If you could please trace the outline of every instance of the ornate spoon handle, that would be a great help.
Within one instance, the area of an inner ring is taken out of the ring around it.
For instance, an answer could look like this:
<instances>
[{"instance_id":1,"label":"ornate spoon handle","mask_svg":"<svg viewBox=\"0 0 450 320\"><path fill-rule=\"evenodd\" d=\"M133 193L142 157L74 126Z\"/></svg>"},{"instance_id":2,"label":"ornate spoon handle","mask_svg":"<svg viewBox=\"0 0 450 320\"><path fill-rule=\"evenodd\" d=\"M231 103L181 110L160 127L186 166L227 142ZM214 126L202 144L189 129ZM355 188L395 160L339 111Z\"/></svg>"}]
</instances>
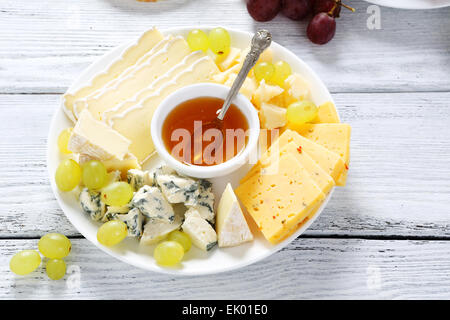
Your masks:
<instances>
[{"instance_id":1,"label":"ornate spoon handle","mask_svg":"<svg viewBox=\"0 0 450 320\"><path fill-rule=\"evenodd\" d=\"M232 101L238 93L248 74L253 67L257 61L260 55L266 48L270 46L272 37L268 30L260 30L255 33L252 39L251 48L249 52L246 57L242 67L237 76L227 96L219 114L217 118L222 121Z\"/></svg>"}]
</instances>

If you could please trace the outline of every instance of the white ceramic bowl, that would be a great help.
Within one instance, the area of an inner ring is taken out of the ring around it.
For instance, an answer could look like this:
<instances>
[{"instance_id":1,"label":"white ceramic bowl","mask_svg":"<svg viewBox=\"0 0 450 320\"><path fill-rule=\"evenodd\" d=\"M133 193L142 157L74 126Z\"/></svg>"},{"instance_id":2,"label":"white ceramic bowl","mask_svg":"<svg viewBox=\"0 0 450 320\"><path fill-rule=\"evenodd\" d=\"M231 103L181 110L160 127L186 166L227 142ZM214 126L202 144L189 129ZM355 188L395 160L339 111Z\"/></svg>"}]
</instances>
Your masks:
<instances>
[{"instance_id":1,"label":"white ceramic bowl","mask_svg":"<svg viewBox=\"0 0 450 320\"><path fill-rule=\"evenodd\" d=\"M202 275L234 270L259 261L282 249L303 233L318 218L332 196L332 191L313 217L288 238L276 245L272 245L265 240L254 224L250 223L255 239L240 246L229 248L215 248L210 252L206 253L194 247L186 254L181 265L175 268L164 268L157 265L153 258L153 246L148 247L142 246L134 239L128 238L117 246L111 247L106 247L98 243L96 236L97 231L100 224L91 220L88 216L83 213L73 193L65 193L59 191L54 180L54 173L62 157L58 150L57 143L57 138L61 130L74 125L65 115L61 105L55 106L55 112L49 130L47 144L47 164L51 186L56 199L63 212L78 231L87 239L103 251L124 262L146 270L177 275ZM299 57L287 49L276 43L276 39L271 45L276 60L284 60L290 64L293 71L300 74L310 85L312 101L316 104L321 104L327 101L333 102L331 95L316 73ZM86 84L93 75L101 71L122 53L129 43L124 43L93 62L71 85L70 90L78 88ZM228 181L236 188L251 166L247 164L236 171L224 177L210 179L216 199L219 199ZM225 26L231 35L233 47L246 48L249 44L253 35L251 33L229 28ZM163 30L163 34L170 34L186 36L190 30L199 28L207 32L212 28L208 26L200 26L196 25ZM145 164L144 169L149 170L161 164L161 158L157 155Z\"/></svg>"},{"instance_id":2,"label":"white ceramic bowl","mask_svg":"<svg viewBox=\"0 0 450 320\"><path fill-rule=\"evenodd\" d=\"M211 83L199 83L182 88L168 96L158 107L153 116L151 126L151 135L158 155L170 166L180 173L193 177L202 178L210 178L219 177L230 174L238 169L246 163L251 152L255 152L259 138L260 126L258 115L256 110L250 101L243 95L239 93L232 102L243 114L247 120L249 128L249 134L248 141L244 149L234 157L220 164L209 166L188 165L181 162L174 158L166 148L162 139L162 128L165 120L172 110L180 104L186 101L202 97L211 97L225 99L231 88L223 85Z\"/></svg>"}]
</instances>

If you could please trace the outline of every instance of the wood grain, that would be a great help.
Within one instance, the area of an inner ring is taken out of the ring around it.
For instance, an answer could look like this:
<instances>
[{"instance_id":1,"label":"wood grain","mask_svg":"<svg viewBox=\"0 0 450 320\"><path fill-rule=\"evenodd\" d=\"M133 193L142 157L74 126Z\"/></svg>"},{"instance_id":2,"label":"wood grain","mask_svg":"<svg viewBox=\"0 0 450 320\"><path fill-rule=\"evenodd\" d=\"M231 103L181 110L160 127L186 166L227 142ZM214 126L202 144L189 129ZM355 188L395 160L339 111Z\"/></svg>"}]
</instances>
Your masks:
<instances>
[{"instance_id":1,"label":"wood grain","mask_svg":"<svg viewBox=\"0 0 450 320\"><path fill-rule=\"evenodd\" d=\"M448 299L450 292L448 277L450 270L450 241L379 241L355 239L298 239L287 248L267 259L237 271L224 273L212 276L192 277L183 277L163 275L141 270L118 261L104 253L83 239L72 240L73 250L67 260L68 268L71 272L65 276L65 280L55 281L48 280L43 267L24 277L16 276L8 270L8 262L11 256L19 250L36 248L36 240L0 240L0 298L29 299L185 299L346 299L352 298L389 299ZM79 274L80 282L74 281Z\"/></svg>"},{"instance_id":2,"label":"wood grain","mask_svg":"<svg viewBox=\"0 0 450 320\"><path fill-rule=\"evenodd\" d=\"M343 121L352 124L352 152L349 179L346 187L338 189L330 203L316 223L307 231L306 236L379 236L427 237L450 238L450 217L448 213L450 194L450 169L448 160L450 156L450 129L448 125L450 93L407 93L385 94L372 93L368 94L334 94ZM50 189L45 157L47 133L52 113L58 108L59 95L0 95L0 111L4 122L0 129L0 175L2 179L0 186L0 226L0 237L38 237L51 230L57 230L71 236L79 235L68 222L58 206Z\"/></svg>"},{"instance_id":3,"label":"wood grain","mask_svg":"<svg viewBox=\"0 0 450 320\"><path fill-rule=\"evenodd\" d=\"M243 0L167 0L156 3L139 3L133 0L97 0L62 1L58 0L32 1L1 0L0 8L0 93L62 93L81 72L95 59L109 50L154 25L162 28L191 25L220 25L250 31L263 27L268 28L273 34L274 40L292 50L316 71L332 92L377 92L450 91L450 18L450 8L428 11L381 9L381 30L369 30L365 24L369 16L366 11L370 4L357 0L351 3L358 10L353 14L344 9L338 23L336 37L325 46L318 46L309 42L306 36L307 21L297 22L291 21L281 15L269 23L256 23L248 14Z\"/></svg>"}]
</instances>

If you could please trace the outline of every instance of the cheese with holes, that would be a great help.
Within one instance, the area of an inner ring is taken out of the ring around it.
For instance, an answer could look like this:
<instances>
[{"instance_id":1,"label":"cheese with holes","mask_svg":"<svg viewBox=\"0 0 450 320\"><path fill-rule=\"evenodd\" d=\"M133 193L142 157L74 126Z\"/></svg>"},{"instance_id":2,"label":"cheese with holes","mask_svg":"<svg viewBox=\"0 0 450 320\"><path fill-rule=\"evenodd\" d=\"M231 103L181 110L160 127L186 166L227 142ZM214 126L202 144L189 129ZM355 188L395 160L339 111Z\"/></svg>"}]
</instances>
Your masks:
<instances>
[{"instance_id":1,"label":"cheese with holes","mask_svg":"<svg viewBox=\"0 0 450 320\"><path fill-rule=\"evenodd\" d=\"M337 182L340 175L344 172L345 168L345 164L343 160L339 155L312 141L308 139L303 137L299 134L293 130L287 129L282 133L277 141L279 145L279 148L281 148L285 145L293 141L297 146L302 148L319 166ZM264 161L264 158L271 156L270 149L265 153L263 154L260 161Z\"/></svg>"},{"instance_id":2,"label":"cheese with holes","mask_svg":"<svg viewBox=\"0 0 450 320\"><path fill-rule=\"evenodd\" d=\"M147 87L155 80L163 75L175 65L183 60L190 52L189 47L183 37L179 36L170 40L151 56L149 60L125 77L121 78L116 84L103 90L99 95L89 99L80 100L75 102L75 111L78 112L86 107L94 116L94 117L101 120L103 112L113 107L131 97L137 92Z\"/></svg>"},{"instance_id":3,"label":"cheese with holes","mask_svg":"<svg viewBox=\"0 0 450 320\"><path fill-rule=\"evenodd\" d=\"M230 184L228 183L220 199L217 211L216 229L219 247L229 247L236 246L249 241L253 241L253 236L238 202L237 198Z\"/></svg>"},{"instance_id":4,"label":"cheese with holes","mask_svg":"<svg viewBox=\"0 0 450 320\"><path fill-rule=\"evenodd\" d=\"M304 149L293 141L279 148L278 156L273 149L278 148L278 144L276 141L271 148L271 156L262 160L262 162L256 164L241 181L241 184L261 170L261 167L266 167L270 165L278 165L279 158L285 154L292 154L308 172L311 178L321 190L324 194L328 194L335 184L333 178L318 165L308 154ZM273 174L276 174L276 169ZM270 172L266 173L270 175Z\"/></svg>"},{"instance_id":5,"label":"cheese with holes","mask_svg":"<svg viewBox=\"0 0 450 320\"><path fill-rule=\"evenodd\" d=\"M131 141L129 151L138 158L140 163L145 162L154 150L154 145L150 133L150 126L153 115L156 109L159 105L168 95L181 88L191 84L209 81L214 74L218 73L218 69L215 63L208 57L206 56L196 62L187 69L179 73L144 100L120 113L112 115L108 122L112 127Z\"/></svg>"},{"instance_id":6,"label":"cheese with holes","mask_svg":"<svg viewBox=\"0 0 450 320\"><path fill-rule=\"evenodd\" d=\"M147 31L141 35L139 39L130 46L125 49L120 57L112 62L104 71L96 75L90 80L89 84L73 92L67 92L63 97L64 111L71 120L75 121L72 109L74 101L85 97L97 90L107 83L120 75L125 70L129 67L134 65L137 61L157 43L164 38L162 34L155 28Z\"/></svg>"},{"instance_id":7,"label":"cheese with holes","mask_svg":"<svg viewBox=\"0 0 450 320\"><path fill-rule=\"evenodd\" d=\"M102 161L112 159L123 160L127 154L131 142L120 134L102 122L95 120L88 111L83 111L74 128L68 144L68 149L75 153L83 154Z\"/></svg>"},{"instance_id":8,"label":"cheese with holes","mask_svg":"<svg viewBox=\"0 0 450 320\"><path fill-rule=\"evenodd\" d=\"M278 106L273 104L262 103L260 111L260 116L262 128L269 129L273 129L282 127L286 124L287 120L286 115L287 109Z\"/></svg>"},{"instance_id":9,"label":"cheese with holes","mask_svg":"<svg viewBox=\"0 0 450 320\"><path fill-rule=\"evenodd\" d=\"M326 102L318 107L318 115L314 121L312 122L315 123L340 123L339 117L336 109L333 103L331 102Z\"/></svg>"},{"instance_id":10,"label":"cheese with holes","mask_svg":"<svg viewBox=\"0 0 450 320\"><path fill-rule=\"evenodd\" d=\"M287 153L280 157L278 174L274 175L256 174L242 184L235 190L237 195L267 240L274 244L278 243L291 234L293 228L296 228L307 217L312 213L325 198L324 194L311 178L308 172L296 159L292 154Z\"/></svg>"},{"instance_id":11,"label":"cheese with holes","mask_svg":"<svg viewBox=\"0 0 450 320\"><path fill-rule=\"evenodd\" d=\"M337 123L332 123L330 124L305 124L298 127L297 130L301 135L310 140L321 145L331 151L339 155L344 160L346 168L338 178L336 184L340 186L345 186L350 158L350 146L351 126L347 124Z\"/></svg>"}]
</instances>

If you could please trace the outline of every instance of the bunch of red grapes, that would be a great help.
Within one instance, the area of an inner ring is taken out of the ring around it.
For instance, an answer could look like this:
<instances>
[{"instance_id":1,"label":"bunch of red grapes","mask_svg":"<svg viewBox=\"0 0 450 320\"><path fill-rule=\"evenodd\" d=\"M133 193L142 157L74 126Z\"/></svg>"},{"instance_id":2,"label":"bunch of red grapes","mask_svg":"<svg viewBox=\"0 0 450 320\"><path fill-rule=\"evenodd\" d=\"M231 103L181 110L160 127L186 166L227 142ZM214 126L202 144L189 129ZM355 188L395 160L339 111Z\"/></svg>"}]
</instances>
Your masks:
<instances>
[{"instance_id":1,"label":"bunch of red grapes","mask_svg":"<svg viewBox=\"0 0 450 320\"><path fill-rule=\"evenodd\" d=\"M336 29L336 20L339 16L342 6L354 12L354 9L342 3L341 0L247 0L247 8L250 15L257 21L263 22L272 20L280 11L287 17L293 20L302 20L312 13L313 17L309 23L307 29L307 36L314 44L324 44L328 42L334 37Z\"/></svg>"}]
</instances>

